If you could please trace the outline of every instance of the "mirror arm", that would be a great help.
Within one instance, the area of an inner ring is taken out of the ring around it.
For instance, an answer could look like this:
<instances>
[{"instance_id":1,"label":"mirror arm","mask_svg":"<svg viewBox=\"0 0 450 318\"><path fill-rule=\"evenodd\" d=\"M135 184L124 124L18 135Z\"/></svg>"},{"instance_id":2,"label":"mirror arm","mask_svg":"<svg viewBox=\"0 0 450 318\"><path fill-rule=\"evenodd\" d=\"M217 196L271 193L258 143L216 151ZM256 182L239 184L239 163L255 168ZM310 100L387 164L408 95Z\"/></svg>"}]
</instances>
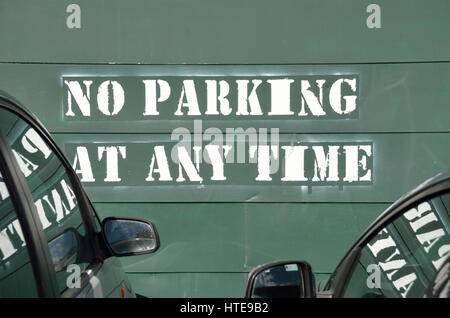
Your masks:
<instances>
[{"instance_id":1,"label":"mirror arm","mask_svg":"<svg viewBox=\"0 0 450 318\"><path fill-rule=\"evenodd\" d=\"M97 253L93 256L99 261L102 262L106 259L111 257L115 255L110 251L110 250L107 243L105 238L102 232L96 232L95 235L95 239L94 241L98 248L96 249Z\"/></svg>"},{"instance_id":2,"label":"mirror arm","mask_svg":"<svg viewBox=\"0 0 450 318\"><path fill-rule=\"evenodd\" d=\"M359 245L350 252L350 255L346 261L342 266L342 271L339 276L340 278L336 283L334 290L334 297L340 298L345 291L349 282L354 269L358 262L360 254L363 249Z\"/></svg>"},{"instance_id":3,"label":"mirror arm","mask_svg":"<svg viewBox=\"0 0 450 318\"><path fill-rule=\"evenodd\" d=\"M316 291L315 293L316 288L315 283L315 276L310 265L306 263L303 264L305 265L301 267L303 281L304 283L304 297L309 298L314 298L316 295Z\"/></svg>"}]
</instances>

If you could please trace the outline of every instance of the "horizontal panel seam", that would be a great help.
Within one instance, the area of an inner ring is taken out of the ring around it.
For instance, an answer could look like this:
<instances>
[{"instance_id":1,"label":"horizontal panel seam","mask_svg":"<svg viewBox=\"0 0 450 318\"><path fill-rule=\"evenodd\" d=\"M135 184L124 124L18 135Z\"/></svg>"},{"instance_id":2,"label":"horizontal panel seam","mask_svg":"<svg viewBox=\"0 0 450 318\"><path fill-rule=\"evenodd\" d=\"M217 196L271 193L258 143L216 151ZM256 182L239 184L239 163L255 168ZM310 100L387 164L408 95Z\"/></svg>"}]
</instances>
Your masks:
<instances>
[{"instance_id":1,"label":"horizontal panel seam","mask_svg":"<svg viewBox=\"0 0 450 318\"><path fill-rule=\"evenodd\" d=\"M237 272L221 271L213 271L215 272L204 271L192 272L194 271L186 272L183 271L177 272L172 271L168 272L143 272L135 271L137 272L124 271L128 274L246 274L250 273L248 271L244 272L236 271ZM330 272L314 272L314 274L319 275L329 275L332 273Z\"/></svg>"},{"instance_id":2,"label":"horizontal panel seam","mask_svg":"<svg viewBox=\"0 0 450 318\"><path fill-rule=\"evenodd\" d=\"M120 63L116 62L112 63L108 62L55 62L41 61L37 62L13 61L0 61L0 64L5 64L46 65L89 65L122 66L223 66L263 66L274 66L281 65L285 66L306 65L354 65L391 64L427 64L450 63L448 60L432 60L430 61L387 61L379 62L381 61L373 62L319 62L297 63L225 63Z\"/></svg>"},{"instance_id":3,"label":"horizontal panel seam","mask_svg":"<svg viewBox=\"0 0 450 318\"><path fill-rule=\"evenodd\" d=\"M357 135L374 134L378 135L405 134L450 134L450 131L431 131L397 132L363 132L365 131L357 132L338 132L334 131L320 132L306 132L303 131L299 132L279 132L278 135L286 135L299 134L303 135L307 134L312 135L327 135L331 134L336 135ZM169 135L173 132L164 131L158 132L104 132L86 132L68 131L66 132L51 132L52 135L90 135L94 134L103 135L153 135L160 134L165 135ZM238 136L243 135L250 135L252 134L239 133L237 132L232 134ZM119 120L115 121L111 121L111 123L116 122L122 122ZM98 122L92 121L92 123L98 124ZM200 135L191 133L190 135ZM251 124L251 120L249 120L249 124ZM271 128L271 127L265 127L263 128ZM278 127L272 127L273 129Z\"/></svg>"},{"instance_id":4,"label":"horizontal panel seam","mask_svg":"<svg viewBox=\"0 0 450 318\"><path fill-rule=\"evenodd\" d=\"M121 204L323 204L321 205L330 204L334 205L339 204L352 204L350 205L359 204L365 204L363 205L372 204L391 204L394 202L378 202L374 201L366 202L352 202L348 201L338 202L331 202L327 201L321 202L300 202L284 201L280 202L276 201L255 201L251 202L241 201L188 201L141 201L121 202L117 202L113 201L109 202L100 202L93 201L94 204L112 204L116 205Z\"/></svg>"}]
</instances>

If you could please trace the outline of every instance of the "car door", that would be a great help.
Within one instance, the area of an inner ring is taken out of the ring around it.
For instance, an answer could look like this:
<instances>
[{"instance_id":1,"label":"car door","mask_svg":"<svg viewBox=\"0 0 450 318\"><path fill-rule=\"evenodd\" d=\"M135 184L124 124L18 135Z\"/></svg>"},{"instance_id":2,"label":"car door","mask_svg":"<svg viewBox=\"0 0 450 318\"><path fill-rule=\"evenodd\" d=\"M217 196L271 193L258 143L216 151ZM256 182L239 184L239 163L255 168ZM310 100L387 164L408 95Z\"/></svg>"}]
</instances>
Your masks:
<instances>
[{"instance_id":1,"label":"car door","mask_svg":"<svg viewBox=\"0 0 450 318\"><path fill-rule=\"evenodd\" d=\"M26 198L18 205L33 202L21 213L28 218L25 224L36 233L32 246L28 247L28 251L32 250L40 264L34 274L45 277L46 286L42 287L38 295L54 297L102 297L111 296L120 297L122 286L127 282L119 263L114 257L106 259L101 243L99 232L99 221L77 177L65 158L44 129L35 119L12 103L2 100L0 107L0 132L3 143L3 155L13 159L3 169L9 173L9 179L20 179L16 191ZM17 245L22 246L25 242L10 240L13 249L18 250Z\"/></svg>"},{"instance_id":2,"label":"car door","mask_svg":"<svg viewBox=\"0 0 450 318\"><path fill-rule=\"evenodd\" d=\"M448 174L437 178L430 185L425 183L420 190L400 200L384 213L380 218L360 239L349 252L337 268L321 296L358 298L362 297L375 298L379 297L410 298L424 297L432 286L437 274L450 257L450 178Z\"/></svg>"}]
</instances>

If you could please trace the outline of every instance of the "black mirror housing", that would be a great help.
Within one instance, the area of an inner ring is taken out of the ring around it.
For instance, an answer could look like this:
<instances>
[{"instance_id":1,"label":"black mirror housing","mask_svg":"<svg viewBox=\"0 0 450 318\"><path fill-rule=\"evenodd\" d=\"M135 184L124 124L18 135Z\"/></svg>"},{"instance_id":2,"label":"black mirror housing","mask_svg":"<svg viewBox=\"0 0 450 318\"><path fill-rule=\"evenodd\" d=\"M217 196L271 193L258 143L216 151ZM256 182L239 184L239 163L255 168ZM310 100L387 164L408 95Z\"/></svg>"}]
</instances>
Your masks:
<instances>
[{"instance_id":1,"label":"black mirror housing","mask_svg":"<svg viewBox=\"0 0 450 318\"><path fill-rule=\"evenodd\" d=\"M315 282L315 278L310 264L304 261L292 261L287 261L275 262L259 266L250 273L247 285L245 297L248 298L310 298L315 297L316 293Z\"/></svg>"},{"instance_id":2,"label":"black mirror housing","mask_svg":"<svg viewBox=\"0 0 450 318\"><path fill-rule=\"evenodd\" d=\"M126 218L108 217L103 220L102 225L102 235L107 246L113 256L128 256L146 254L155 252L159 248L160 244L159 237L155 226L150 221L132 218Z\"/></svg>"}]
</instances>

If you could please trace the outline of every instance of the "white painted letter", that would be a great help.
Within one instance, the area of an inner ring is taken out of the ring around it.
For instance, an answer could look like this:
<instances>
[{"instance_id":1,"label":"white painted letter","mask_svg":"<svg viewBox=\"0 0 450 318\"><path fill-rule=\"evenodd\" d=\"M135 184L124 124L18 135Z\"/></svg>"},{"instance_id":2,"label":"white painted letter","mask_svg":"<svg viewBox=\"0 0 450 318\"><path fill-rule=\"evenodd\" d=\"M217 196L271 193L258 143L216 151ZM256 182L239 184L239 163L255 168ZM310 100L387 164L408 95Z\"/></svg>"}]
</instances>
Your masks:
<instances>
[{"instance_id":1,"label":"white painted letter","mask_svg":"<svg viewBox=\"0 0 450 318\"><path fill-rule=\"evenodd\" d=\"M85 95L83 91L79 82L77 81L69 81L65 80L64 82L68 88L67 95L67 103L68 109L65 115L70 117L74 117L75 115L72 109L72 98L74 99L80 110L83 116L88 117L90 116L90 86L93 82L93 81L84 80L83 83L85 87L86 93Z\"/></svg>"},{"instance_id":2,"label":"white painted letter","mask_svg":"<svg viewBox=\"0 0 450 318\"><path fill-rule=\"evenodd\" d=\"M342 97L342 86L343 82L348 83L353 92L356 92L356 78L352 79L340 79L334 82L330 89L329 96L330 105L333 110L338 114L342 115L347 114L353 112L356 108L356 103L357 95L348 95L343 97L345 101L345 107L343 110L341 101Z\"/></svg>"},{"instance_id":3,"label":"white painted letter","mask_svg":"<svg viewBox=\"0 0 450 318\"><path fill-rule=\"evenodd\" d=\"M121 110L124 105L125 98L124 91L120 83L116 81L111 81L107 80L109 81L105 81L99 86L97 96L97 102L99 110L104 114L108 116L117 115ZM113 109L111 113L109 110L109 90L110 84L112 87L112 94L113 98L112 103Z\"/></svg>"},{"instance_id":4,"label":"white painted letter","mask_svg":"<svg viewBox=\"0 0 450 318\"><path fill-rule=\"evenodd\" d=\"M249 115L248 106L250 106L250 115L263 115L256 91L257 87L263 82L257 79L252 80L253 87L249 95L248 93L248 86L249 80L236 80L237 85L238 89L238 109L236 115Z\"/></svg>"},{"instance_id":5,"label":"white painted letter","mask_svg":"<svg viewBox=\"0 0 450 318\"><path fill-rule=\"evenodd\" d=\"M159 115L157 108L157 102L161 102L165 101L169 98L171 91L170 87L167 81L161 80L143 80L145 87L145 110L143 114L144 116L153 115ZM157 99L157 89L156 84L158 84L160 89L160 94Z\"/></svg>"},{"instance_id":6,"label":"white painted letter","mask_svg":"<svg viewBox=\"0 0 450 318\"><path fill-rule=\"evenodd\" d=\"M294 80L290 79L273 79L267 81L271 86L271 110L268 114L269 116L274 115L291 115L295 113L291 109L290 91L291 87L290 87Z\"/></svg>"},{"instance_id":7,"label":"white painted letter","mask_svg":"<svg viewBox=\"0 0 450 318\"><path fill-rule=\"evenodd\" d=\"M118 162L119 152L123 159L126 159L126 146L99 146L98 149L98 160L101 160L103 156L103 152L107 151L106 152L106 178L103 180L106 182L118 182L122 180L118 175Z\"/></svg>"},{"instance_id":8,"label":"white painted letter","mask_svg":"<svg viewBox=\"0 0 450 318\"><path fill-rule=\"evenodd\" d=\"M179 116L183 116L182 107L187 107L188 109L187 116L201 115L199 108L197 96L195 88L194 80L183 80L183 86L182 90L177 109L174 115ZM184 98L186 95L186 102L184 102Z\"/></svg>"},{"instance_id":9,"label":"white painted letter","mask_svg":"<svg viewBox=\"0 0 450 318\"><path fill-rule=\"evenodd\" d=\"M76 148L76 153L73 164L72 165L73 168L77 174L81 174L81 181L84 182L94 182L95 180L93 176L91 165L88 153L87 148L83 146L80 146ZM77 167L79 161L79 170Z\"/></svg>"}]
</instances>

